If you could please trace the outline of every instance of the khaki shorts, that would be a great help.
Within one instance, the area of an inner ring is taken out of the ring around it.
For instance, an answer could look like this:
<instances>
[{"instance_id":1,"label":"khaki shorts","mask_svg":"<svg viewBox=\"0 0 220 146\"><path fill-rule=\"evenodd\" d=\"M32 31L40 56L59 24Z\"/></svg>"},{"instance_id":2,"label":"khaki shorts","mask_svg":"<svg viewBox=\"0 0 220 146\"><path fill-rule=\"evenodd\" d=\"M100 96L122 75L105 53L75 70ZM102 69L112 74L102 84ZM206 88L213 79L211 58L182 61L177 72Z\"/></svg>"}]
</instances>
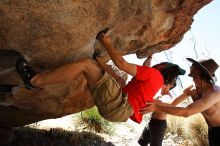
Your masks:
<instances>
[{"instance_id":1,"label":"khaki shorts","mask_svg":"<svg viewBox=\"0 0 220 146\"><path fill-rule=\"evenodd\" d=\"M117 81L107 73L105 72L102 78L93 86L92 86L90 90L95 104L98 108L98 110L101 116L107 120L113 122L123 122L127 121L129 117L133 114L133 110L127 99L127 98L126 94L123 93L121 88Z\"/></svg>"}]
</instances>

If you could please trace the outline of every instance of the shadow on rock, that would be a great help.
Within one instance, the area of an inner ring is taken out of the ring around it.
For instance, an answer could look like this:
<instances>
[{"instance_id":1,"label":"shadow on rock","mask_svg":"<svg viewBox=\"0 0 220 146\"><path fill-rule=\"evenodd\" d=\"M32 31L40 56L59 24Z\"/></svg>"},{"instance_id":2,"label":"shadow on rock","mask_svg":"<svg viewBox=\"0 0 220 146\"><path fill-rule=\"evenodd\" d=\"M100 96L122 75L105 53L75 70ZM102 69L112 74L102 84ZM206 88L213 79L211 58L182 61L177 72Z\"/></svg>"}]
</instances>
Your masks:
<instances>
[{"instance_id":1,"label":"shadow on rock","mask_svg":"<svg viewBox=\"0 0 220 146\"><path fill-rule=\"evenodd\" d=\"M14 67L17 60L21 58L22 58L22 56L19 52L12 50L0 50L0 69L6 69L12 67Z\"/></svg>"},{"instance_id":2,"label":"shadow on rock","mask_svg":"<svg viewBox=\"0 0 220 146\"><path fill-rule=\"evenodd\" d=\"M53 129L47 130L35 129L27 127L21 127L23 128L18 128L14 129L14 133L15 137L13 141L9 144L0 144L2 146L91 146L95 145L102 146L115 146L110 142L108 142L104 141L104 138L100 136L93 133L85 132L75 132L66 131L62 129Z\"/></svg>"}]
</instances>

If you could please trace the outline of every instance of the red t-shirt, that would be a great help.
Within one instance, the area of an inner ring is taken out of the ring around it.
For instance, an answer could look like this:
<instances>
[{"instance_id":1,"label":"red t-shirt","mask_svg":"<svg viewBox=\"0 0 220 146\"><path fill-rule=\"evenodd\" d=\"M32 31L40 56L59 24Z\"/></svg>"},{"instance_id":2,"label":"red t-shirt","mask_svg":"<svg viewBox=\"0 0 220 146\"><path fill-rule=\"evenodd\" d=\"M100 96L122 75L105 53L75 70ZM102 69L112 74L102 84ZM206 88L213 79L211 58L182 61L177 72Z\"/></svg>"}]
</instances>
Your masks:
<instances>
[{"instance_id":1,"label":"red t-shirt","mask_svg":"<svg viewBox=\"0 0 220 146\"><path fill-rule=\"evenodd\" d=\"M136 77L133 77L131 81L123 88L123 92L126 92L128 95L128 100L131 105L133 109L134 113L130 118L134 121L138 123L139 123L142 121L142 117L143 115L139 113L140 108L146 106L146 102L150 101L152 102L155 95L159 90L162 86L164 82L163 79L163 77L159 71L153 68L145 66L138 66L137 64L137 70Z\"/></svg>"}]
</instances>

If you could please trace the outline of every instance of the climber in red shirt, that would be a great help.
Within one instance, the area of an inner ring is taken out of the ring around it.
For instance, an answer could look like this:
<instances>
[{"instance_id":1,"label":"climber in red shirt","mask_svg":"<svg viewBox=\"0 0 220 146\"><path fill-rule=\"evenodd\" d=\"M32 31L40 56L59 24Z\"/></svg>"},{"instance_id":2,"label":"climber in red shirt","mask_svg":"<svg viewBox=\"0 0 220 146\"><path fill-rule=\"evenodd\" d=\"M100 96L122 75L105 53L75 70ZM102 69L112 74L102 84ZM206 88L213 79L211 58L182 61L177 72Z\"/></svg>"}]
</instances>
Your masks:
<instances>
[{"instance_id":1,"label":"climber in red shirt","mask_svg":"<svg viewBox=\"0 0 220 146\"><path fill-rule=\"evenodd\" d=\"M114 72L104 65L100 61L96 61L88 58L79 60L69 64L64 65L55 69L46 72L40 73L36 73L28 64L24 59L19 59L16 64L17 71L23 80L24 84L27 89L43 88L47 85L73 81L80 75L84 75L87 80L88 88L101 116L110 121L115 122L122 122L127 121L129 117L136 122L140 123L142 119L142 114L139 113L140 108L146 106L146 102L153 101L154 96L163 85L171 86L176 79L179 74L183 74L186 72L177 65L167 62L155 65L154 67L141 66L134 64L129 63L123 59L123 58L116 50L112 45L109 37L102 33L98 37L101 43L106 49L109 55L116 66L120 69L133 76L133 79L125 86L120 83L117 76Z\"/></svg>"}]
</instances>

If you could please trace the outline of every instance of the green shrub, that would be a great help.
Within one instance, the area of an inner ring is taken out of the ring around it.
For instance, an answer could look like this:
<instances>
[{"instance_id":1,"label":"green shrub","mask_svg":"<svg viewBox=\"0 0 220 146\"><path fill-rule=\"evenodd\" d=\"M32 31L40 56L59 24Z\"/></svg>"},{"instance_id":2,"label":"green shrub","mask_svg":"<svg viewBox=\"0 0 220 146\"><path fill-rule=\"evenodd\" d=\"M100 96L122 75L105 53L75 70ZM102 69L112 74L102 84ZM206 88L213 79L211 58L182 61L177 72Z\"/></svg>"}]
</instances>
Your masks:
<instances>
[{"instance_id":1,"label":"green shrub","mask_svg":"<svg viewBox=\"0 0 220 146\"><path fill-rule=\"evenodd\" d=\"M97 107L93 107L93 108L87 110L80 113L79 116L79 120L78 122L84 126L86 127L83 129L86 129L90 131L94 131L100 133L104 133L113 134L114 132L114 128L113 123L110 122L101 117L101 116L98 111Z\"/></svg>"}]
</instances>

